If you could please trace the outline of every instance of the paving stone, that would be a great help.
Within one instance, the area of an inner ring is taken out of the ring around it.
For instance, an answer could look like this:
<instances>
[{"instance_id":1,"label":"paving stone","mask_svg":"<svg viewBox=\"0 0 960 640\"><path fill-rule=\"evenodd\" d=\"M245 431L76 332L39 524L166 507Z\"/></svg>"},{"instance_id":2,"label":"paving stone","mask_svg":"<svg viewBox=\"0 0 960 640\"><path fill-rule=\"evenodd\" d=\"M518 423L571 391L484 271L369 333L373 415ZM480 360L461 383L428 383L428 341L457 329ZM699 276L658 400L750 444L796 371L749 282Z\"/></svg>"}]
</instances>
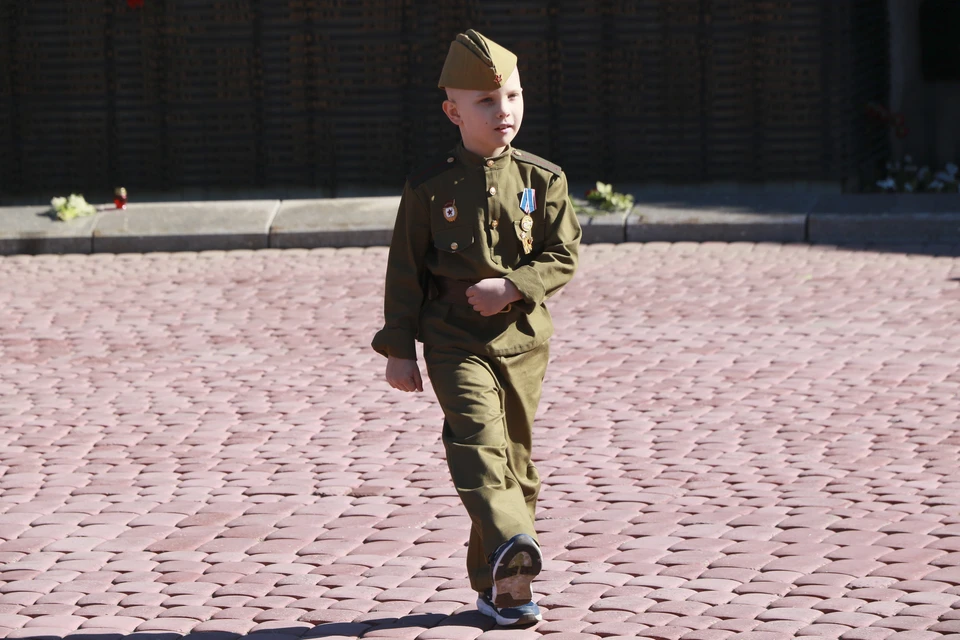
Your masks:
<instances>
[{"instance_id":1,"label":"paving stone","mask_svg":"<svg viewBox=\"0 0 960 640\"><path fill-rule=\"evenodd\" d=\"M748 632L753 634L762 633L767 633L784 634L792 638L798 630L807 626L807 623L800 621L792 621L782 620L773 622L766 622L755 627L754 631Z\"/></svg>"},{"instance_id":2,"label":"paving stone","mask_svg":"<svg viewBox=\"0 0 960 640\"><path fill-rule=\"evenodd\" d=\"M685 628L673 627L652 627L638 633L637 637L651 638L661 640L676 640L686 635L689 631Z\"/></svg>"},{"instance_id":3,"label":"paving stone","mask_svg":"<svg viewBox=\"0 0 960 640\"><path fill-rule=\"evenodd\" d=\"M580 619L584 622L592 624L603 624L611 622L621 622L631 617L636 614L629 611L607 609L609 610L603 610L587 612Z\"/></svg>"},{"instance_id":4,"label":"paving stone","mask_svg":"<svg viewBox=\"0 0 960 640\"><path fill-rule=\"evenodd\" d=\"M803 621L809 623L823 616L822 612L803 608L779 607L759 612L756 617L758 620L765 621L790 620L791 621Z\"/></svg>"},{"instance_id":5,"label":"paving stone","mask_svg":"<svg viewBox=\"0 0 960 640\"><path fill-rule=\"evenodd\" d=\"M417 637L418 640L474 640L484 632L484 629L472 627L452 625L443 625L422 631Z\"/></svg>"},{"instance_id":6,"label":"paving stone","mask_svg":"<svg viewBox=\"0 0 960 640\"><path fill-rule=\"evenodd\" d=\"M900 615L899 614L888 618L884 618L872 624L874 626L893 629L897 631L918 630L923 630L932 625L936 620L936 618L927 618L918 616Z\"/></svg>"},{"instance_id":7,"label":"paving stone","mask_svg":"<svg viewBox=\"0 0 960 640\"><path fill-rule=\"evenodd\" d=\"M4 636L8 638L21 638L38 639L42 638L59 639L71 634L72 629L68 628L54 627L31 627L29 628L23 628L4 630Z\"/></svg>"},{"instance_id":8,"label":"paving stone","mask_svg":"<svg viewBox=\"0 0 960 640\"><path fill-rule=\"evenodd\" d=\"M478 640L533 640L541 636L533 630L505 629L496 629L485 632L478 637Z\"/></svg>"},{"instance_id":9,"label":"paving stone","mask_svg":"<svg viewBox=\"0 0 960 640\"><path fill-rule=\"evenodd\" d=\"M647 609L648 612L655 613L666 613L681 616L698 616L705 611L710 608L710 605L702 602L686 601L679 602L675 601L665 601L663 602L658 602Z\"/></svg>"},{"instance_id":10,"label":"paving stone","mask_svg":"<svg viewBox=\"0 0 960 640\"><path fill-rule=\"evenodd\" d=\"M605 637L619 635L636 637L639 633L648 628L644 625L625 622L603 622L605 623L593 624L581 630L585 634L591 634L595 637Z\"/></svg>"},{"instance_id":11,"label":"paving stone","mask_svg":"<svg viewBox=\"0 0 960 640\"><path fill-rule=\"evenodd\" d=\"M715 629L704 629L691 631L681 636L681 640L725 640L731 637L735 632L727 630Z\"/></svg>"},{"instance_id":12,"label":"paving stone","mask_svg":"<svg viewBox=\"0 0 960 640\"><path fill-rule=\"evenodd\" d=\"M863 629L852 629L844 633L839 637L843 640L882 640L889 637L896 632L891 629L886 629L872 627Z\"/></svg>"},{"instance_id":13,"label":"paving stone","mask_svg":"<svg viewBox=\"0 0 960 640\"><path fill-rule=\"evenodd\" d=\"M733 618L729 619L721 620L710 627L713 629L718 629L732 631L739 633L745 633L751 631L761 624L759 621L739 618Z\"/></svg>"},{"instance_id":14,"label":"paving stone","mask_svg":"<svg viewBox=\"0 0 960 640\"><path fill-rule=\"evenodd\" d=\"M90 618L85 620L80 626L80 628L87 629L109 629L129 633L138 628L144 621L142 618L130 616L124 616L111 616Z\"/></svg>"},{"instance_id":15,"label":"paving stone","mask_svg":"<svg viewBox=\"0 0 960 640\"><path fill-rule=\"evenodd\" d=\"M196 619L167 617L165 618L157 618L145 621L136 628L136 632L149 632L158 633L168 632L178 634L185 634L191 630L197 623Z\"/></svg>"},{"instance_id":16,"label":"paving stone","mask_svg":"<svg viewBox=\"0 0 960 640\"><path fill-rule=\"evenodd\" d=\"M250 620L238 619L224 620L226 619L218 619L199 623L192 628L192 633L201 634L208 634L212 635L217 634L245 635L257 624Z\"/></svg>"}]
</instances>

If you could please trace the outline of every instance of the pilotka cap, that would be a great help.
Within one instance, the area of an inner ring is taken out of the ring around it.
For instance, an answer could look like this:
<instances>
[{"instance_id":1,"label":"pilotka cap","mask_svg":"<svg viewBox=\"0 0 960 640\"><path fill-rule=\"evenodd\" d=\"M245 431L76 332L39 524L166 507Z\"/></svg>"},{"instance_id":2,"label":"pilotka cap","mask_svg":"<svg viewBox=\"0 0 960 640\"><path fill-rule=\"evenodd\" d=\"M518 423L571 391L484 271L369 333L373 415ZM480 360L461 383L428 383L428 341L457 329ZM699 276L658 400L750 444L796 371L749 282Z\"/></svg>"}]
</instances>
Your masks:
<instances>
[{"instance_id":1,"label":"pilotka cap","mask_svg":"<svg viewBox=\"0 0 960 640\"><path fill-rule=\"evenodd\" d=\"M441 89L446 88L486 91L493 91L503 86L516 69L518 56L472 29L460 35L452 42L442 70L438 85Z\"/></svg>"}]
</instances>

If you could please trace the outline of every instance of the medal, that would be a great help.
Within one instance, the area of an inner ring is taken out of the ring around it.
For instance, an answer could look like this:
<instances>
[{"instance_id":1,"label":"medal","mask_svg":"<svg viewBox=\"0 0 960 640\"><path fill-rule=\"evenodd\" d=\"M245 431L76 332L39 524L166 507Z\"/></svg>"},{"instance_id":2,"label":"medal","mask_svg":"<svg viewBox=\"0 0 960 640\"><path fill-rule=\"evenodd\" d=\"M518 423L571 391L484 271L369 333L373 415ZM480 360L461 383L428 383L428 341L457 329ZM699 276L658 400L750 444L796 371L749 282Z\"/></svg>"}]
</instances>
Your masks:
<instances>
[{"instance_id":1,"label":"medal","mask_svg":"<svg viewBox=\"0 0 960 640\"><path fill-rule=\"evenodd\" d=\"M522 246L524 254L529 254L532 252L533 244L532 236L529 232L522 229L522 223L517 229L517 234Z\"/></svg>"},{"instance_id":2,"label":"medal","mask_svg":"<svg viewBox=\"0 0 960 640\"><path fill-rule=\"evenodd\" d=\"M524 212L525 215L521 219L517 228L517 235L521 242L525 254L531 253L533 246L533 235L532 233L534 221L530 214L536 210L536 199L535 190L531 188L524 188L521 198L520 207Z\"/></svg>"},{"instance_id":3,"label":"medal","mask_svg":"<svg viewBox=\"0 0 960 640\"><path fill-rule=\"evenodd\" d=\"M455 200L452 200L444 205L443 210L443 214L446 221L450 222L454 222L458 216L458 212L455 204Z\"/></svg>"}]
</instances>

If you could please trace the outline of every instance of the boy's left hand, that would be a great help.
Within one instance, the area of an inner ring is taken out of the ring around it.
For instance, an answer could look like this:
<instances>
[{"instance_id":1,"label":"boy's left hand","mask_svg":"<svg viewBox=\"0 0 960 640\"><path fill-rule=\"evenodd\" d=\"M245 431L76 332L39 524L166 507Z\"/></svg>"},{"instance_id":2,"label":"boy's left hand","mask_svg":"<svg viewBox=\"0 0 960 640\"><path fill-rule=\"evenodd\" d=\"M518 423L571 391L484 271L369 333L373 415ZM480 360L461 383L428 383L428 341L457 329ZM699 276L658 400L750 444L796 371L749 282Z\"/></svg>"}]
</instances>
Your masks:
<instances>
[{"instance_id":1,"label":"boy's left hand","mask_svg":"<svg viewBox=\"0 0 960 640\"><path fill-rule=\"evenodd\" d=\"M490 316L501 312L508 305L523 298L520 293L512 282L504 278L488 278L478 282L466 289L468 303L483 316Z\"/></svg>"}]
</instances>

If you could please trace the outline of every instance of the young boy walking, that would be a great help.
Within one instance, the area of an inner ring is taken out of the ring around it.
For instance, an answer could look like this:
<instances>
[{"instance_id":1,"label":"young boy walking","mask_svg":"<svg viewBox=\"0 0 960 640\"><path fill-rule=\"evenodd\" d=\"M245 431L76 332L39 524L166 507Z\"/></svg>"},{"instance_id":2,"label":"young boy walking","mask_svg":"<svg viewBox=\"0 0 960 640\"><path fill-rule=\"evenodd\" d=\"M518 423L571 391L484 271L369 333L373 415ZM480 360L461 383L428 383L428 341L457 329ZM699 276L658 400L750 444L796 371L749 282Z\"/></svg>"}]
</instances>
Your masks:
<instances>
[{"instance_id":1,"label":"young boy walking","mask_svg":"<svg viewBox=\"0 0 960 640\"><path fill-rule=\"evenodd\" d=\"M421 340L427 371L445 417L442 436L452 480L472 522L466 562L471 585L478 593L477 608L501 625L526 625L541 619L540 609L532 600L531 583L543 565L535 528L535 507L541 481L531 458L532 428L548 358L548 340L554 328L544 301L570 280L576 270L581 229L569 200L566 178L557 165L511 146L523 119L523 98L516 55L471 29L452 42L438 85L447 92L442 109L461 134L461 144L408 177L397 216L387 264L383 329L375 335L372 347L387 358L386 381L401 391L423 391L414 341Z\"/></svg>"}]
</instances>

